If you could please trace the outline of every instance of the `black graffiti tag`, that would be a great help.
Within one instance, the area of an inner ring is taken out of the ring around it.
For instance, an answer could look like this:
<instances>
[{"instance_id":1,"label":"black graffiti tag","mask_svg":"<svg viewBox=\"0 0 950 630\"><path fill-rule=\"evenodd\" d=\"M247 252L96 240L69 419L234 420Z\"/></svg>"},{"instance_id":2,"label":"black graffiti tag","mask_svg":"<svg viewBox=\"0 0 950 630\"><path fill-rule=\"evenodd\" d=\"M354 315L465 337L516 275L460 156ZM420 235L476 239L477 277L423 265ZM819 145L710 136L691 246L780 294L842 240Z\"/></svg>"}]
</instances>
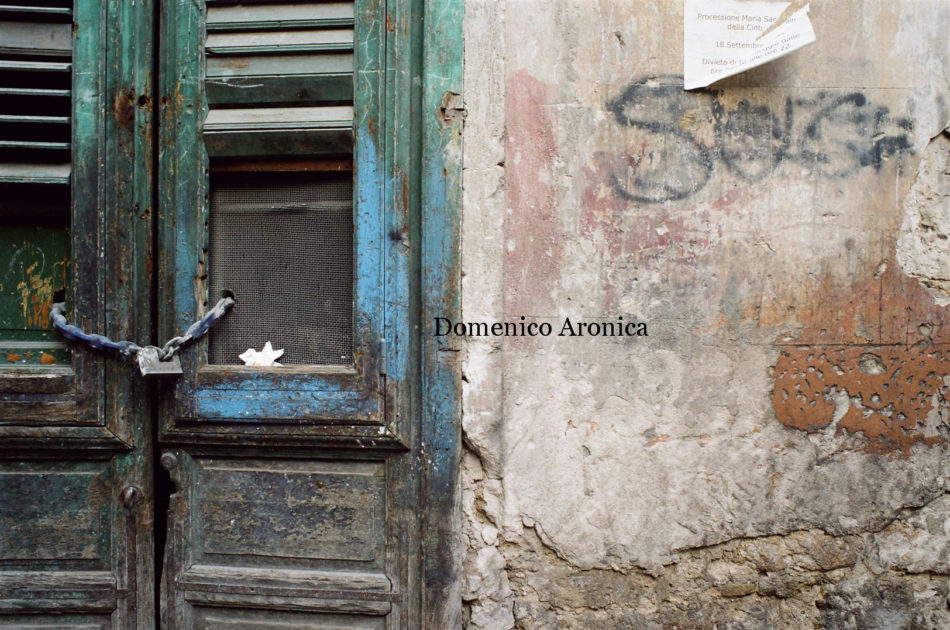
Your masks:
<instances>
[{"instance_id":1,"label":"black graffiti tag","mask_svg":"<svg viewBox=\"0 0 950 630\"><path fill-rule=\"evenodd\" d=\"M607 103L607 109L626 130L628 147L622 159L616 161L609 180L616 194L630 201L657 203L683 199L705 187L718 163L749 182L767 178L782 162L796 162L825 177L847 177L866 167L880 169L887 158L913 152L913 123L909 119L891 117L887 107L871 104L863 93L830 94L822 91L809 98L786 98L778 112L766 104L743 99L727 107L715 92L684 92L680 76L660 76L633 82L621 95ZM712 130L708 137L697 131L705 121Z\"/></svg>"}]
</instances>

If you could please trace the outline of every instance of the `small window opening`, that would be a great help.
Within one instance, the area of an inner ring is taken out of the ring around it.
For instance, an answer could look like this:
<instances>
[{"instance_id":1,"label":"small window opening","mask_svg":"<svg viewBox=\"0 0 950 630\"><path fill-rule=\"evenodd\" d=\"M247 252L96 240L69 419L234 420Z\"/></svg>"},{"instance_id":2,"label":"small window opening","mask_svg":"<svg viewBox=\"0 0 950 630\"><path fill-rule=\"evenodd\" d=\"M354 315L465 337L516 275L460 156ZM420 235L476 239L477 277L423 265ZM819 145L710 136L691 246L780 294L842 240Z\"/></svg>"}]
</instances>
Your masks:
<instances>
[{"instance_id":1,"label":"small window opening","mask_svg":"<svg viewBox=\"0 0 950 630\"><path fill-rule=\"evenodd\" d=\"M280 170L280 164L271 164L268 172L247 172L236 163L215 165L211 177L209 232L209 287L212 297L230 290L237 306L212 331L209 344L209 364L242 365L239 355L249 348L260 349L266 341L283 350L282 365L346 365L353 361L353 209L352 173L341 160L339 170Z\"/></svg>"}]
</instances>

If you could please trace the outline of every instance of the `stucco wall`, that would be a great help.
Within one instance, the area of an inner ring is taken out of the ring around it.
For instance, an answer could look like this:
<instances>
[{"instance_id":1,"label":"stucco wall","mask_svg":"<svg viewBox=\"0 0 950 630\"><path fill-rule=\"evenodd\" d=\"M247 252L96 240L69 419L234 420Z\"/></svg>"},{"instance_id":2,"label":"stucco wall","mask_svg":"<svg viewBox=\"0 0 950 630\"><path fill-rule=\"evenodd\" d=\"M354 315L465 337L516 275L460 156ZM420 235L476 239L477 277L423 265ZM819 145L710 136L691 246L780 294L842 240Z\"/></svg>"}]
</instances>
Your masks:
<instances>
[{"instance_id":1,"label":"stucco wall","mask_svg":"<svg viewBox=\"0 0 950 630\"><path fill-rule=\"evenodd\" d=\"M950 411L950 164L949 5L941 0L814 0L810 12L818 43L762 67L693 93L682 90L682 0L466 0L463 238L463 318L466 322L527 321L551 323L550 337L472 337L458 340L464 349L463 522L465 616L469 628L859 628L950 627ZM648 337L558 337L564 320L618 321L646 322Z\"/></svg>"}]
</instances>

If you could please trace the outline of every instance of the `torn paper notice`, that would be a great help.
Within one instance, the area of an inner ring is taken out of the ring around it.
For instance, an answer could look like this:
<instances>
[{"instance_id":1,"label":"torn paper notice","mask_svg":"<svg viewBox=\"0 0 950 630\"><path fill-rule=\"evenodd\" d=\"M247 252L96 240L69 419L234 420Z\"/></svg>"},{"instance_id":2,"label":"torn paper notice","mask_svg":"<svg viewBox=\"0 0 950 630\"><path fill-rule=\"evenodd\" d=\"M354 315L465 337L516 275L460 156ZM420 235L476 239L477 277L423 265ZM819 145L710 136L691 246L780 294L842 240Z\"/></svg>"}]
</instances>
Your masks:
<instances>
[{"instance_id":1,"label":"torn paper notice","mask_svg":"<svg viewBox=\"0 0 950 630\"><path fill-rule=\"evenodd\" d=\"M684 89L693 89L707 86L714 82L776 59L815 41L815 35L808 17L808 4L788 15L781 15L793 3L753 0L685 0L684 23Z\"/></svg>"}]
</instances>

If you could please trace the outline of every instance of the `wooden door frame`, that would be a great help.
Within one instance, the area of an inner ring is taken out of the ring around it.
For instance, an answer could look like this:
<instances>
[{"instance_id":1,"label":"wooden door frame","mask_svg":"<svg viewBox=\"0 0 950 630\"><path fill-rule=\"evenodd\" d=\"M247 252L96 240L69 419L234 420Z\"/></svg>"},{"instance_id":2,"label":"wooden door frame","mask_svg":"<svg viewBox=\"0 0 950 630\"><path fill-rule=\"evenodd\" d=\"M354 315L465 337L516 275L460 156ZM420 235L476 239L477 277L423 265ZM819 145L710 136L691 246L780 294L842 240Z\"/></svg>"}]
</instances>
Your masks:
<instances>
[{"instance_id":1,"label":"wooden door frame","mask_svg":"<svg viewBox=\"0 0 950 630\"><path fill-rule=\"evenodd\" d=\"M460 308L461 266L461 224L462 128L464 117L462 82L464 0L424 0L424 14L421 126L422 133L421 198L421 268L422 305L419 321L422 352L421 382L422 402L421 414L423 483L421 502L424 508L422 527L423 613L424 627L434 629L461 628L461 589L460 496L461 391L459 349L431 335L427 325L435 317L457 318Z\"/></svg>"}]
</instances>

